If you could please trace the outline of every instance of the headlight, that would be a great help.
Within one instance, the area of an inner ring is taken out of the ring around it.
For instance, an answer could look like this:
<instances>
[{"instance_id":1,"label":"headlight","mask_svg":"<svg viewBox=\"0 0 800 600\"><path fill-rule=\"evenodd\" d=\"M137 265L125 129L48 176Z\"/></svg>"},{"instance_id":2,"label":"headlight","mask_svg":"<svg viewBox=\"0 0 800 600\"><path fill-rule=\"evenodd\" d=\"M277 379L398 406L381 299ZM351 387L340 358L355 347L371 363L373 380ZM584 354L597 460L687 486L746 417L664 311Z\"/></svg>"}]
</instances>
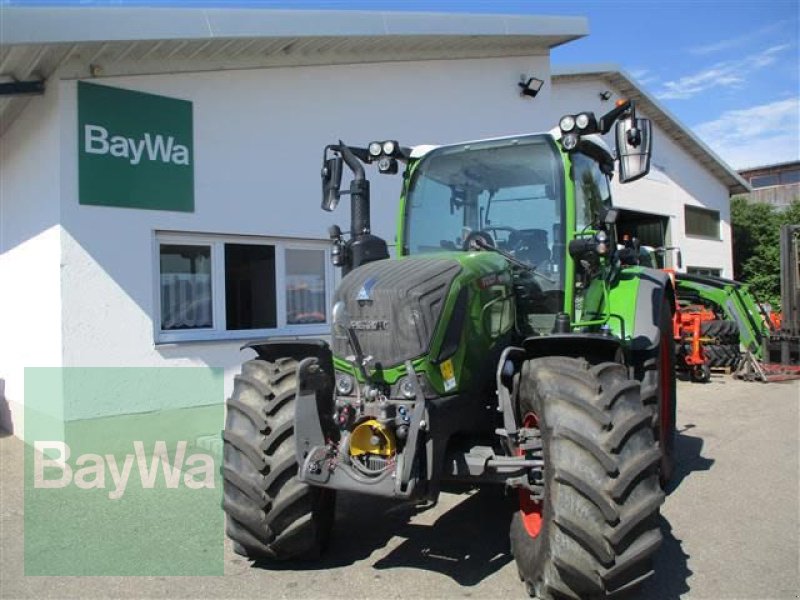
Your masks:
<instances>
[{"instance_id":1,"label":"headlight","mask_svg":"<svg viewBox=\"0 0 800 600\"><path fill-rule=\"evenodd\" d=\"M383 153L389 156L393 155L396 149L396 143L393 141L384 141L382 147Z\"/></svg>"},{"instance_id":2,"label":"headlight","mask_svg":"<svg viewBox=\"0 0 800 600\"><path fill-rule=\"evenodd\" d=\"M575 125L575 119L572 115L567 115L562 117L559 123L559 126L562 131L567 132L571 131Z\"/></svg>"},{"instance_id":3,"label":"headlight","mask_svg":"<svg viewBox=\"0 0 800 600\"><path fill-rule=\"evenodd\" d=\"M336 389L339 395L349 395L353 390L354 386L354 382L353 377L349 375L344 373L339 373L336 378Z\"/></svg>"},{"instance_id":4,"label":"headlight","mask_svg":"<svg viewBox=\"0 0 800 600\"><path fill-rule=\"evenodd\" d=\"M578 142L578 136L573 133L568 133L563 136L561 141L564 149L568 151L573 150L577 146Z\"/></svg>"},{"instance_id":5,"label":"headlight","mask_svg":"<svg viewBox=\"0 0 800 600\"><path fill-rule=\"evenodd\" d=\"M371 156L376 157L380 155L382 148L380 142L371 142L368 147L368 151Z\"/></svg>"},{"instance_id":6,"label":"headlight","mask_svg":"<svg viewBox=\"0 0 800 600\"><path fill-rule=\"evenodd\" d=\"M586 113L582 113L577 116L575 120L575 123L579 129L585 129L589 124L589 117Z\"/></svg>"},{"instance_id":7,"label":"headlight","mask_svg":"<svg viewBox=\"0 0 800 600\"><path fill-rule=\"evenodd\" d=\"M416 396L416 389L411 379L406 378L401 381L399 386L400 392L406 399L414 399Z\"/></svg>"}]
</instances>

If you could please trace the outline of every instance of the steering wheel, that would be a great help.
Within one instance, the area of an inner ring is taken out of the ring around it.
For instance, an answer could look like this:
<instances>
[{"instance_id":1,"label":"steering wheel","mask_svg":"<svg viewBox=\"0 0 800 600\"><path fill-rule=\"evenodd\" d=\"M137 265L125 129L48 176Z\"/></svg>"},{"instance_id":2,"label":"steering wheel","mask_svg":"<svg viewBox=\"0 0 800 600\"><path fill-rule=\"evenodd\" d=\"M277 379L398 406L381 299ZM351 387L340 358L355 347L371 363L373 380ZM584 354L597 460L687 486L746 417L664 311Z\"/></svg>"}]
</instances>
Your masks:
<instances>
[{"instance_id":1,"label":"steering wheel","mask_svg":"<svg viewBox=\"0 0 800 600\"><path fill-rule=\"evenodd\" d=\"M478 231L473 231L468 234L463 243L463 250L471 250L476 248L474 242L479 239L485 243L483 244L493 247L497 247L493 238L486 230L476 230Z\"/></svg>"},{"instance_id":2,"label":"steering wheel","mask_svg":"<svg viewBox=\"0 0 800 600\"><path fill-rule=\"evenodd\" d=\"M496 240L498 238L497 233L499 231L505 231L509 232L509 238L511 233L517 232L517 229L513 227L501 225L495 226L489 226L485 227L483 231L492 232Z\"/></svg>"}]
</instances>

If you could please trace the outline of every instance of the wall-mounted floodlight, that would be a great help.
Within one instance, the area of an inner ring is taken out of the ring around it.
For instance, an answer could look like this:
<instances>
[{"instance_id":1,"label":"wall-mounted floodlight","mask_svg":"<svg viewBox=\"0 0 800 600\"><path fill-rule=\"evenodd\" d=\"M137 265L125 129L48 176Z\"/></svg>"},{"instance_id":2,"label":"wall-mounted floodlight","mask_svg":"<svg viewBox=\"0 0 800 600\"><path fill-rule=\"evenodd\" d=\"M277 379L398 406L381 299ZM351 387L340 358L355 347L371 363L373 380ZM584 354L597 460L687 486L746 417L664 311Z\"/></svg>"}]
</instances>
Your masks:
<instances>
[{"instance_id":1,"label":"wall-mounted floodlight","mask_svg":"<svg viewBox=\"0 0 800 600\"><path fill-rule=\"evenodd\" d=\"M31 81L10 81L0 83L0 97L10 96L33 95L39 95L44 94L45 88L44 80L33 80Z\"/></svg>"},{"instance_id":2,"label":"wall-mounted floodlight","mask_svg":"<svg viewBox=\"0 0 800 600\"><path fill-rule=\"evenodd\" d=\"M602 101L608 101L612 96L612 92L608 90L604 90L599 93L599 96Z\"/></svg>"},{"instance_id":3,"label":"wall-mounted floodlight","mask_svg":"<svg viewBox=\"0 0 800 600\"><path fill-rule=\"evenodd\" d=\"M523 75L522 78L518 85L521 89L520 94L521 96L536 97L543 85L544 81L535 77L530 77L526 79Z\"/></svg>"}]
</instances>

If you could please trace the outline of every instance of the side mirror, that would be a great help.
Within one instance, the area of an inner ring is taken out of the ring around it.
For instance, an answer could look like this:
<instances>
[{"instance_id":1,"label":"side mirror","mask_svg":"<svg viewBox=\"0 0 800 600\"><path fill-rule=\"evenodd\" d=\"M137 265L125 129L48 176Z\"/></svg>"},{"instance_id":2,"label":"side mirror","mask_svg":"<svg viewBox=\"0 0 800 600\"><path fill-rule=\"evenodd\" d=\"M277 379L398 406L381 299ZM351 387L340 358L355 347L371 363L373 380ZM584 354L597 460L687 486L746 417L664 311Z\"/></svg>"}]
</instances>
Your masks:
<instances>
[{"instance_id":1,"label":"side mirror","mask_svg":"<svg viewBox=\"0 0 800 600\"><path fill-rule=\"evenodd\" d=\"M651 128L651 122L647 119L629 118L616 122L616 141L617 153L620 164L620 183L626 183L634 181L646 175L650 169L651 147L652 143Z\"/></svg>"},{"instance_id":2,"label":"side mirror","mask_svg":"<svg viewBox=\"0 0 800 600\"><path fill-rule=\"evenodd\" d=\"M339 300L335 303L332 310L332 326L334 337L346 339L348 338L348 331L351 324L349 315L344 301Z\"/></svg>"},{"instance_id":3,"label":"side mirror","mask_svg":"<svg viewBox=\"0 0 800 600\"><path fill-rule=\"evenodd\" d=\"M325 160L321 173L322 181L322 209L329 212L334 210L338 204L340 196L340 190L343 167L343 160L341 156L335 156Z\"/></svg>"}]
</instances>

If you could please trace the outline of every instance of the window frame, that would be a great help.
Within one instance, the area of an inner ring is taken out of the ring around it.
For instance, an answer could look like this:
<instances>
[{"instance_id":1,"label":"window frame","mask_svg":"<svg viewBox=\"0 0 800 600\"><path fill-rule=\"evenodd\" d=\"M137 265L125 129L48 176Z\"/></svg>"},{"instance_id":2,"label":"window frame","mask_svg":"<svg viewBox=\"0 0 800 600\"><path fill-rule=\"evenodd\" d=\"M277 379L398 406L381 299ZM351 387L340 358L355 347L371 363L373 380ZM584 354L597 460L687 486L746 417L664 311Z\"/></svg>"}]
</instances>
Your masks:
<instances>
[{"instance_id":1,"label":"window frame","mask_svg":"<svg viewBox=\"0 0 800 600\"><path fill-rule=\"evenodd\" d=\"M684 204L684 212L683 216L684 234L687 238L694 238L706 240L722 241L722 224L721 213L720 211L688 204ZM695 233L690 233L688 230L688 218L687 218L689 210L695 210L716 215L717 227L717 231L716 235L706 235Z\"/></svg>"},{"instance_id":2,"label":"window frame","mask_svg":"<svg viewBox=\"0 0 800 600\"><path fill-rule=\"evenodd\" d=\"M152 261L153 307L151 313L155 345L195 342L249 340L275 336L302 336L325 335L330 333L330 308L332 300L335 275L330 259L330 244L328 240L316 239L282 238L263 236L197 233L155 230L152 237L153 255ZM211 248L211 271L212 327L180 330L162 330L160 249L162 245L206 246ZM276 327L244 330L226 330L226 307L225 244L254 245L269 245L275 248L275 259ZM285 254L287 249L316 250L323 252L326 316L325 323L286 324L286 271Z\"/></svg>"}]
</instances>

